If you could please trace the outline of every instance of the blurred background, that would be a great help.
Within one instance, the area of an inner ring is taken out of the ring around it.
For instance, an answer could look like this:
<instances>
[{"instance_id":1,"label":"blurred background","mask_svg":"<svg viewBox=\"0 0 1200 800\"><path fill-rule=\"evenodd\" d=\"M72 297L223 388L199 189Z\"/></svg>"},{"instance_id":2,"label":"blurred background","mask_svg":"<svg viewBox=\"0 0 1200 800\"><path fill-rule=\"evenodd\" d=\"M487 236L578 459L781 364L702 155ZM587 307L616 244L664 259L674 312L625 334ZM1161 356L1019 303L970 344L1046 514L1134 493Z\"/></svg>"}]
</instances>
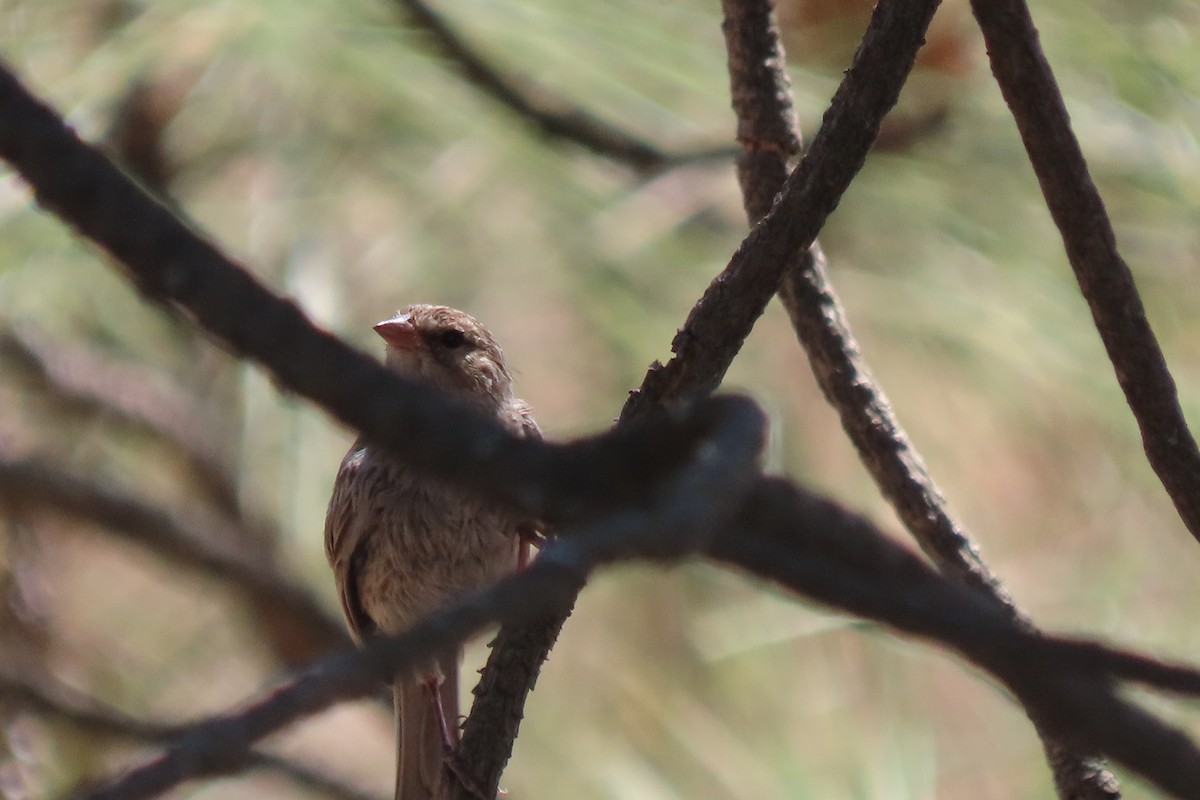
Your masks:
<instances>
[{"instance_id":1,"label":"blurred background","mask_svg":"<svg viewBox=\"0 0 1200 800\"><path fill-rule=\"evenodd\" d=\"M440 302L468 309L496 333L543 428L556 439L603 430L746 232L730 159L692 159L647 172L545 137L469 83L392 1L8 0L0 5L0 53L28 84L277 291L294 297L316 321L372 352L381 349L369 326L408 302ZM52 796L146 757L147 743L107 736L124 716L173 724L233 707L338 642L336 597L321 547L325 502L351 433L195 334L188 322L144 303L104 258L32 204L20 180L0 180L0 461L34 483L4 511L1 567L4 691L0 693L0 791L13 798ZM866 166L822 235L832 274L867 358L947 497L1021 605L1048 630L1083 634L1199 662L1200 546L1183 528L1149 467L963 0L946 0L916 72ZM504 784L513 798L997 798L1053 796L1039 744L1022 713L989 683L952 659L700 563L671 569L625 568L599 576L583 595L537 686ZM1200 397L1200 46L1200 5L1182 0L1042 0L1033 8L1046 50L1192 420ZM455 0L436 7L497 69L540 93L586 109L668 152L682 154L731 146L734 129L716 1ZM780 307L772 304L725 382L754 395L772 415L769 467L838 498L902 535L820 395ZM392 726L386 709L369 701L337 708L270 741L271 748L370 795L391 794ZM871 5L859 0L779 0L802 127L811 136L853 52ZM189 545L155 546L150 536L67 507L55 484L160 511ZM195 552L220 552L252 573L274 570L316 598L314 608L271 605L249 582L195 567ZM178 797L325 796L273 770L178 789ZM1200 715L1151 701L1197 735ZM1155 793L1119 771L1128 798Z\"/></svg>"}]
</instances>

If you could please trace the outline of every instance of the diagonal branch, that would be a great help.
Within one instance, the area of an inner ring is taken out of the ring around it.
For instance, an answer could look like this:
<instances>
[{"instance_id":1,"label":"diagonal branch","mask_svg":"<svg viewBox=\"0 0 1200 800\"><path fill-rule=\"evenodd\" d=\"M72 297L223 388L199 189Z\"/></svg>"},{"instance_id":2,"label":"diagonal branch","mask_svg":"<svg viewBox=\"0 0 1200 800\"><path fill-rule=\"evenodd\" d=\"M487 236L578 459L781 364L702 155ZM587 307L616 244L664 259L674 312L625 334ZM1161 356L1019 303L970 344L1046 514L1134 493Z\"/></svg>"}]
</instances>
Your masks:
<instances>
[{"instance_id":1,"label":"diagonal branch","mask_svg":"<svg viewBox=\"0 0 1200 800\"><path fill-rule=\"evenodd\" d=\"M705 394L716 389L736 353L798 255L808 249L864 162L884 117L895 103L920 46L934 5L928 0L897 0L879 5L889 11L875 15L806 155L787 179L771 209L740 246L723 272L710 284L672 343L673 358L665 365L655 364L646 376L642 388L632 393L622 412L623 418L687 394Z\"/></svg>"},{"instance_id":2,"label":"diagonal branch","mask_svg":"<svg viewBox=\"0 0 1200 800\"><path fill-rule=\"evenodd\" d=\"M597 563L619 560L634 552L656 558L680 557L697 550L697 536L715 535L723 521L731 517L741 497L749 490L749 479L758 473L757 462L764 442L765 420L758 409L732 409L706 445L696 447L697 462L677 475L663 490L658 513L630 508L617 512L609 524L616 528L606 539L596 538L597 544L586 543L587 555L576 553L587 572ZM448 763L458 780L451 789L455 798L495 798L501 775L509 759L523 716L524 703L574 603L574 594L562 604L547 607L517 624L504 624L494 642L463 731L461 743ZM574 542L562 541L558 551L560 555Z\"/></svg>"},{"instance_id":3,"label":"diagonal branch","mask_svg":"<svg viewBox=\"0 0 1200 800\"><path fill-rule=\"evenodd\" d=\"M637 438L622 425L617 434L570 448L514 443L477 418L445 407L437 397L388 374L374 362L312 328L294 307L277 299L164 213L104 170L107 166L61 128L61 121L26 94L10 75L0 75L0 154L17 164L43 200L123 260L147 292L179 303L235 349L268 363L281 383L321 402L347 421L403 451L414 463L444 474L458 465L457 481L507 497L532 511L551 510L571 515L645 496L634 487L658 486L661 476L679 464L682 452L692 452L697 432L685 424L638 432ZM1161 739L1170 734L1150 725L1178 769L1176 778L1146 771L1166 787L1191 779L1195 760L1186 742ZM569 568L567 578L545 585L551 609L569 606L583 576ZM465 620L451 619L459 633L473 631L500 612L468 605ZM371 691L384 670L358 666L347 671L362 692ZM216 747L220 754L236 751L255 731L216 726L231 735ZM421 628L427 647L446 643L444 628ZM201 766L213 764L212 752L182 747L183 759L195 756ZM609 480L622 489L614 497L594 498ZM312 681L296 691L305 703L314 704ZM268 717L279 709L265 702L254 707ZM1020 673L1011 674L1014 691L1023 696ZM594 456L600 460L598 468L582 469ZM549 558L538 579L556 564ZM857 585L870 584L870 576L859 576ZM1074 692L1090 690L1085 680ZM1005 644L993 639L992 649Z\"/></svg>"},{"instance_id":4,"label":"diagonal branch","mask_svg":"<svg viewBox=\"0 0 1200 800\"><path fill-rule=\"evenodd\" d=\"M451 27L423 0L396 0L413 23L429 34L440 53L459 68L465 78L486 95L511 111L546 137L572 142L596 154L626 165L642 173L655 173L674 166L701 161L722 160L732 157L733 151L725 146L678 153L669 153L602 119L582 107L575 106L544 91L527 88L514 78L503 74Z\"/></svg>"},{"instance_id":5,"label":"diagonal branch","mask_svg":"<svg viewBox=\"0 0 1200 800\"><path fill-rule=\"evenodd\" d=\"M658 497L644 506L627 506L595 522L585 523L548 547L531 567L454 605L450 611L434 615L401 637L377 639L366 643L360 653L350 652L304 674L288 687L239 712L196 726L167 752L89 796L93 800L108 798L127 800L154 796L189 778L228 773L244 768L252 745L269 734L339 700L359 696L375 685L422 662L430 653L456 645L495 621L519 622L569 607L594 567L635 555L661 559L700 551L735 513L757 475L757 459L765 429L765 417L750 401L740 400L733 402L708 401L706 408L718 415L692 462L666 483Z\"/></svg>"},{"instance_id":6,"label":"diagonal branch","mask_svg":"<svg viewBox=\"0 0 1200 800\"><path fill-rule=\"evenodd\" d=\"M247 272L187 228L170 211L134 185L98 151L82 143L52 110L35 98L7 70L0 70L0 156L15 166L43 204L115 257L135 284L153 300L182 309L230 349L265 366L281 385L318 403L346 423L397 452L416 467L512 503L536 517L577 517L643 500L696 444L696 418L657 418L652 425L622 425L608 435L569 446L512 437L500 427L425 386L409 381L313 326L296 306L273 295Z\"/></svg>"},{"instance_id":7,"label":"diagonal branch","mask_svg":"<svg viewBox=\"0 0 1200 800\"><path fill-rule=\"evenodd\" d=\"M1115 651L1092 642L1056 638L1032 631L975 589L932 572L919 558L873 532L870 522L825 499L778 481L766 480L749 499L735 529L715 542L713 557L775 581L817 602L887 624L908 634L945 643L1004 683L1048 734L1081 749L1110 756L1179 797L1200 797L1200 750L1187 736L1120 697L1111 681L1122 678L1189 695L1200 688L1200 671L1190 666L1166 664L1137 654ZM1102 788L1084 785L1082 798Z\"/></svg>"},{"instance_id":8,"label":"diagonal branch","mask_svg":"<svg viewBox=\"0 0 1200 800\"><path fill-rule=\"evenodd\" d=\"M1200 451L1184 417L1172 375L1148 321L1130 269L1117 251L1114 231L1096 187L1092 181L1058 86L1040 45L1027 5L1021 0L972 0L971 6L985 38L993 72L1012 113L1051 214L1063 238L1066 253L1127 400L1141 431L1145 453L1189 531L1200 540Z\"/></svg>"},{"instance_id":9,"label":"diagonal branch","mask_svg":"<svg viewBox=\"0 0 1200 800\"><path fill-rule=\"evenodd\" d=\"M554 608L569 600L586 579L572 567L563 567L544 555L526 570L488 590L459 601L450 610L435 615L400 637L372 640L358 650L346 651L320 662L284 686L236 711L190 726L185 734L163 753L115 781L83 796L88 800L139 800L156 796L187 780L235 773L248 767L248 749L263 738L334 704L372 694L397 672L412 668L439 650L470 638L500 619L520 620L537 606Z\"/></svg>"},{"instance_id":10,"label":"diagonal branch","mask_svg":"<svg viewBox=\"0 0 1200 800\"><path fill-rule=\"evenodd\" d=\"M568 444L518 438L493 421L433 389L403 377L312 324L295 304L275 295L130 180L99 151L81 142L54 111L31 95L9 71L0 68L0 157L10 162L32 187L39 202L117 259L131 281L153 301L184 312L236 355L258 362L284 388L317 403L341 421L393 450L414 466L455 484L484 493L540 518L577 518L650 497L662 479L687 459L712 415L704 413L658 417L650 424L623 426L603 436Z\"/></svg>"},{"instance_id":11,"label":"diagonal branch","mask_svg":"<svg viewBox=\"0 0 1200 800\"><path fill-rule=\"evenodd\" d=\"M898 421L882 388L876 383L851 332L840 301L830 281L824 254L816 241L784 276L780 295L822 391L838 413L843 426L877 485L920 545L944 571L977 588L1032 629L1032 623L1018 612L1004 586L985 564L969 534L953 517L941 492ZM801 145L776 21L770 2L725 0L725 31L729 53L733 103L738 119L743 153L739 160L739 176L748 216L753 224L769 210L769 200L782 185L789 159L798 155ZM1060 792L1063 798L1111 798L1117 795L1116 780L1102 765L1075 753L1039 730ZM876 18L895 10L894 4L884 2L876 6ZM925 4L927 21L938 4L935 0Z\"/></svg>"},{"instance_id":12,"label":"diagonal branch","mask_svg":"<svg viewBox=\"0 0 1200 800\"><path fill-rule=\"evenodd\" d=\"M661 556L659 535L669 541L710 542L709 551L718 561L776 582L810 600L888 625L896 631L951 648L998 679L1026 705L1053 722L1053 731L1105 751L1166 790L1182 797L1200 798L1200 749L1181 732L1119 696L1113 680L1123 676L1192 696L1200 696L1200 670L1113 649L1088 641L1050 637L1031 632L977 591L943 575L860 516L779 479L758 478L735 501L735 517L729 519L730 498L712 499L722 493L692 494L722 475L738 474L736 458L714 469L701 463L641 515L624 513L584 526L552 543L531 567L428 618L398 637L371 640L363 649L334 656L240 710L195 724L167 751L119 780L86 796L91 800L135 800L155 795L188 779L231 772L246 766L251 746L264 737L335 703L372 692L380 680L482 630L491 622L521 623L570 605L592 569L614 561ZM698 537L687 534L699 522L703 529Z\"/></svg>"},{"instance_id":13,"label":"diagonal branch","mask_svg":"<svg viewBox=\"0 0 1200 800\"><path fill-rule=\"evenodd\" d=\"M771 213L749 236L698 301L672 343L674 356L667 365L652 364L640 388L631 392L620 419L634 420L687 396L708 394L717 386L797 254L805 252L864 161L882 119L895 102L921 42L928 19L919 2L906 0L899 12L876 19L836 95L808 155L788 179ZM490 786L497 763L501 769L510 756L527 696L570 611L569 605L555 615L544 617L522 630L506 625L499 633L463 733L461 751L471 762L490 765L480 773L473 773L458 787L457 800L471 800L477 787ZM739 139L769 149L780 135L777 128L760 142L756 134L739 126ZM766 210L774 191L758 200ZM741 103L740 87L734 82L734 100ZM484 721L502 720L500 725L484 728ZM786 93L786 85L774 84L775 90ZM789 119L783 137L794 127ZM765 74L767 82L774 82L777 76Z\"/></svg>"}]
</instances>

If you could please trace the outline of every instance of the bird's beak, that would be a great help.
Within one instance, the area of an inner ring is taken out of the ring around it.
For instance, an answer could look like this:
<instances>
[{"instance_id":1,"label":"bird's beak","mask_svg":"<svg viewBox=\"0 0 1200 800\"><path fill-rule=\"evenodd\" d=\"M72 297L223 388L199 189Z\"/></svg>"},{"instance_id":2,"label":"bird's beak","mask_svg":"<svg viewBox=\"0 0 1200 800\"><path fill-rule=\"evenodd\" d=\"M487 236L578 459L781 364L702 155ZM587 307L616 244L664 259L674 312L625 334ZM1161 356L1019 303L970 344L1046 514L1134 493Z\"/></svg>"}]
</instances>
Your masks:
<instances>
[{"instance_id":1,"label":"bird's beak","mask_svg":"<svg viewBox=\"0 0 1200 800\"><path fill-rule=\"evenodd\" d=\"M388 346L398 349L406 350L415 348L419 341L417 330L410 319L409 315L405 314L382 321L373 326L374 331L381 336Z\"/></svg>"}]
</instances>

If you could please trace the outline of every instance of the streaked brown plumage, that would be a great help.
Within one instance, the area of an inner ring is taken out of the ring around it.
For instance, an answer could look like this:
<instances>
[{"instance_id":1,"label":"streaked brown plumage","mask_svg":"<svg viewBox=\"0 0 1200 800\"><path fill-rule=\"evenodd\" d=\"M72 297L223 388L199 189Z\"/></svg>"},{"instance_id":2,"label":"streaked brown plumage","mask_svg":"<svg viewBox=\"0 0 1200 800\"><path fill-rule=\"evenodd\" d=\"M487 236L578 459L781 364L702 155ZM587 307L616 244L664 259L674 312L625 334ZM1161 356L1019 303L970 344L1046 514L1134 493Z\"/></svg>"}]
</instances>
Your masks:
<instances>
[{"instance_id":1,"label":"streaked brown plumage","mask_svg":"<svg viewBox=\"0 0 1200 800\"><path fill-rule=\"evenodd\" d=\"M507 510L431 478L416 474L388 452L360 438L350 449L339 470L328 509L325 530L326 549L349 626L357 641L376 633L397 634L454 597L486 585L516 568L523 520ZM487 413L518 434L540 435L526 403L514 397L502 352L490 333L468 314L446 307L414 304L374 327L386 343L386 364L392 369L445 391ZM458 741L458 676L462 649L444 653L414 676L399 676L394 686L397 721L397 800L422 800L438 796L446 745Z\"/></svg>"}]
</instances>

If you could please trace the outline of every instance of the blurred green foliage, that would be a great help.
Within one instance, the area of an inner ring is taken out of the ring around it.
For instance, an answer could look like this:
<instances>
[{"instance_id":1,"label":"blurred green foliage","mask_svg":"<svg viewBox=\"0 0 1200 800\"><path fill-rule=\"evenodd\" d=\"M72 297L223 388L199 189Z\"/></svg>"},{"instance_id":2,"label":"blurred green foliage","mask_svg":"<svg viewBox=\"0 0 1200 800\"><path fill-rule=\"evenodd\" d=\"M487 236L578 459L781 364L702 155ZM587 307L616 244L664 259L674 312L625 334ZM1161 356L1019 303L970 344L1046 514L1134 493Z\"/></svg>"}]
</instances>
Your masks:
<instances>
[{"instance_id":1,"label":"blurred green foliage","mask_svg":"<svg viewBox=\"0 0 1200 800\"><path fill-rule=\"evenodd\" d=\"M504 341L519 387L552 437L604 428L652 359L665 357L675 328L745 233L740 199L729 163L692 164L649 177L565 143L547 141L465 80L388 1L11 0L0 6L0 54L89 139L102 139L134 85L144 85L160 112L170 194L198 226L276 290L295 297L317 321L374 350L369 324L411 301L447 302L475 313ZM1083 632L1182 658L1200 659L1200 634L1194 623L1200 555L1141 456L1140 444L963 2L939 12L945 60L926 64L821 239L866 356L947 495L1022 606L1049 629ZM505 784L516 798L1001 798L1051 795L1038 743L1021 712L950 658L871 632L700 564L672 570L626 569L599 577L584 595L535 693ZM1183 1L1043 0L1032 9L1086 154L1193 420L1200 395L1200 155L1200 5ZM324 501L350 434L197 338L187 324L145 304L98 254L33 205L18 180L0 182L0 321L130 360L211 404L228 426L218 436L247 510L279 522L281 557L335 605L320 546ZM216 711L246 697L278 671L253 620L209 584L182 583L154 560L62 525L47 526L29 568L40 580L48 663L88 691L135 712L177 717ZM718 3L557 0L457 0L438 9L499 68L671 150L725 144L732 135ZM901 534L818 393L782 312L771 308L727 381L757 396L773 414L772 466L868 512ZM97 416L63 423L41 396L15 383L0 389L0 444L7 453L41 453L171 504L194 502L186 473ZM328 715L290 738L288 746L382 791L390 780L389 724L367 707ZM84 746L68 728L46 725L32 740L23 774L32 794L63 789L85 772L124 763L129 752ZM798 112L811 135L853 48L816 28L791 31ZM800 17L861 31L848 3L813 3ZM188 795L257 797L270 778L222 781ZM1122 774L1129 798L1151 794Z\"/></svg>"}]
</instances>

